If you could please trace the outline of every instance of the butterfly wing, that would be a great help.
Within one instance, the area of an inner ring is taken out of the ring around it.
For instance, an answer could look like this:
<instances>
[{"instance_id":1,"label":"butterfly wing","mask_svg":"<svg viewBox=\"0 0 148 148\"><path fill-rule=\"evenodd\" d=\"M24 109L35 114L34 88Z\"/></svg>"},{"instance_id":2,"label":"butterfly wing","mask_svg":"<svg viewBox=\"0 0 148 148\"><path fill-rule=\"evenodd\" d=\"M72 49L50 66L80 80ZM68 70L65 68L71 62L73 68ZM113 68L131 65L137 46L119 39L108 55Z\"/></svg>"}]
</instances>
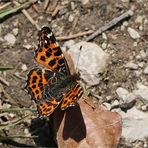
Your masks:
<instances>
[{"instance_id":1,"label":"butterfly wing","mask_svg":"<svg viewBox=\"0 0 148 148\"><path fill-rule=\"evenodd\" d=\"M50 72L48 72L43 69L38 68L34 68L36 69L33 69L29 72L27 80L27 85L26 85L28 92L31 96L32 98L35 102L39 102L40 101L42 97L42 93L44 92L44 88L48 83L49 79L52 78L53 74L53 72L48 71ZM47 74L44 73L48 73L48 77Z\"/></svg>"},{"instance_id":2,"label":"butterfly wing","mask_svg":"<svg viewBox=\"0 0 148 148\"><path fill-rule=\"evenodd\" d=\"M49 99L48 99L44 101L42 101L38 104L37 105L37 109L40 117L46 117L51 115L49 114L52 114L54 110L55 110L62 100L62 96L61 98L52 98L51 102L50 100L49 102Z\"/></svg>"},{"instance_id":3,"label":"butterfly wing","mask_svg":"<svg viewBox=\"0 0 148 148\"><path fill-rule=\"evenodd\" d=\"M37 105L37 109L40 117L41 116L49 116L55 109L60 103L62 100L62 98L53 98L48 92L48 95L47 96L46 90L47 90L46 88L50 86L53 82L53 81L55 82L56 81L52 79L56 78L54 76L54 72L45 69L35 68L30 71L28 75L27 84L28 93L31 94L32 98L36 103Z\"/></svg>"},{"instance_id":4,"label":"butterfly wing","mask_svg":"<svg viewBox=\"0 0 148 148\"><path fill-rule=\"evenodd\" d=\"M69 107L71 106L75 106L77 103L77 102L81 97L83 93L83 89L78 82L75 82L73 86L70 90L66 92L63 98L63 100L61 104L61 109L64 110Z\"/></svg>"},{"instance_id":5,"label":"butterfly wing","mask_svg":"<svg viewBox=\"0 0 148 148\"><path fill-rule=\"evenodd\" d=\"M55 72L60 72L67 75L70 74L69 68L68 67L67 62L63 54L61 49L58 45L57 43L54 35L50 29L51 28L45 27L43 27L39 32L38 37L39 35L39 41L38 48L35 52L35 60L39 63L45 66L51 70Z\"/></svg>"}]
</instances>

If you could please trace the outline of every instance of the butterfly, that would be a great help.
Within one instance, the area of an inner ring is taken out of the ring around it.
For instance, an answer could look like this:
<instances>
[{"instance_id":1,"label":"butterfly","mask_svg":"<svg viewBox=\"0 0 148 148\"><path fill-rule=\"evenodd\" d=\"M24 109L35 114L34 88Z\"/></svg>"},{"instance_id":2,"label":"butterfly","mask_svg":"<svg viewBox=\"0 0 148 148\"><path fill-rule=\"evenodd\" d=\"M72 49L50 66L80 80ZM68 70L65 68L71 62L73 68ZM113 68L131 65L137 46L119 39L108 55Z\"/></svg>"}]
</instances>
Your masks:
<instances>
[{"instance_id":1,"label":"butterfly","mask_svg":"<svg viewBox=\"0 0 148 148\"><path fill-rule=\"evenodd\" d=\"M27 76L27 85L26 85L28 92L37 105L37 110L40 117L45 117L50 116L59 105L60 105L61 110L65 110L67 108L71 106L75 106L81 97L83 93L83 88L80 86L79 81L80 79L79 74L71 74L66 60L63 53L61 49L58 45L56 41L56 39L53 33L50 28L46 27L44 27L39 31L38 35L39 39L38 40L38 48L35 50L34 57L37 62L38 63L43 65L45 67L41 68L33 68L29 73Z\"/></svg>"}]
</instances>

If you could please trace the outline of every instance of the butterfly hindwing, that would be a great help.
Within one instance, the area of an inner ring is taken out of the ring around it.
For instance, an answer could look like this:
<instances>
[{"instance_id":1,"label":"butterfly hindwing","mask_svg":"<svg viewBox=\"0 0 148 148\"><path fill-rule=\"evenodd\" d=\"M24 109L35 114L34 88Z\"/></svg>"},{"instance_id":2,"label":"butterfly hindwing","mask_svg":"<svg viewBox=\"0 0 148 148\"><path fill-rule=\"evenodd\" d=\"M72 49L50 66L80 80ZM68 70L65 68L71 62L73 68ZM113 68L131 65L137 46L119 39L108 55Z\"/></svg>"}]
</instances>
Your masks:
<instances>
[{"instance_id":1,"label":"butterfly hindwing","mask_svg":"<svg viewBox=\"0 0 148 148\"><path fill-rule=\"evenodd\" d=\"M50 113L51 115L58 106L62 100L62 96L61 98L56 99L58 98L54 99L56 98L52 98L49 102L49 98L48 100L45 100L41 102L38 104L37 103L37 108L39 116L41 117L50 116Z\"/></svg>"},{"instance_id":2,"label":"butterfly hindwing","mask_svg":"<svg viewBox=\"0 0 148 148\"><path fill-rule=\"evenodd\" d=\"M79 83L75 82L72 88L67 91L63 97L63 100L61 104L61 109L64 110L69 107L71 106L75 106L77 103L77 102L81 97L83 93L83 90Z\"/></svg>"},{"instance_id":3,"label":"butterfly hindwing","mask_svg":"<svg viewBox=\"0 0 148 148\"><path fill-rule=\"evenodd\" d=\"M35 68L30 71L28 75L27 86L28 92L32 97L34 101L35 101L37 105L37 109L39 114L39 116L43 116L48 115L48 116L52 113L62 100L62 98L58 99L59 98L52 98L52 96L47 96L45 92L47 90L46 87L48 87L53 82L57 82L53 81L54 77L54 73L51 71L45 69Z\"/></svg>"}]
</instances>

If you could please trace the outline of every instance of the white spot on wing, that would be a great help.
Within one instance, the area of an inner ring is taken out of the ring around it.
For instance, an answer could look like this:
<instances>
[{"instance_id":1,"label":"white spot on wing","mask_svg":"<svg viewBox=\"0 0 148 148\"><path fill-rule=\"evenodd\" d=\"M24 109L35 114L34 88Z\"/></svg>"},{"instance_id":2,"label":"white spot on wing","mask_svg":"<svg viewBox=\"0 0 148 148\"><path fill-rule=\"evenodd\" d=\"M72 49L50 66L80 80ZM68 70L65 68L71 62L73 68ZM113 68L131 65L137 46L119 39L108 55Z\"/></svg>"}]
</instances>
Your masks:
<instances>
[{"instance_id":1,"label":"white spot on wing","mask_svg":"<svg viewBox=\"0 0 148 148\"><path fill-rule=\"evenodd\" d=\"M48 39L49 38L53 35L52 32L48 34L47 35Z\"/></svg>"}]
</instances>

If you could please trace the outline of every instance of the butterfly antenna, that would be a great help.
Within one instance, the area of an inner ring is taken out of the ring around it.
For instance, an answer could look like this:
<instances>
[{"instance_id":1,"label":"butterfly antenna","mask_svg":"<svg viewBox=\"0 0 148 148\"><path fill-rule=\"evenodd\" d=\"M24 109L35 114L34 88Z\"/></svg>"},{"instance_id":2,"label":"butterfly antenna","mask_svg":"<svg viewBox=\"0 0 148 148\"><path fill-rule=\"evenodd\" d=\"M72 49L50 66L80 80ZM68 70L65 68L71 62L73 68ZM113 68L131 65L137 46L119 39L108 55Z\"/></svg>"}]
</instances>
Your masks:
<instances>
[{"instance_id":1,"label":"butterfly antenna","mask_svg":"<svg viewBox=\"0 0 148 148\"><path fill-rule=\"evenodd\" d=\"M79 53L77 62L76 67L76 72L78 72L78 66L80 55L82 48L82 46L80 46L80 52Z\"/></svg>"}]
</instances>

